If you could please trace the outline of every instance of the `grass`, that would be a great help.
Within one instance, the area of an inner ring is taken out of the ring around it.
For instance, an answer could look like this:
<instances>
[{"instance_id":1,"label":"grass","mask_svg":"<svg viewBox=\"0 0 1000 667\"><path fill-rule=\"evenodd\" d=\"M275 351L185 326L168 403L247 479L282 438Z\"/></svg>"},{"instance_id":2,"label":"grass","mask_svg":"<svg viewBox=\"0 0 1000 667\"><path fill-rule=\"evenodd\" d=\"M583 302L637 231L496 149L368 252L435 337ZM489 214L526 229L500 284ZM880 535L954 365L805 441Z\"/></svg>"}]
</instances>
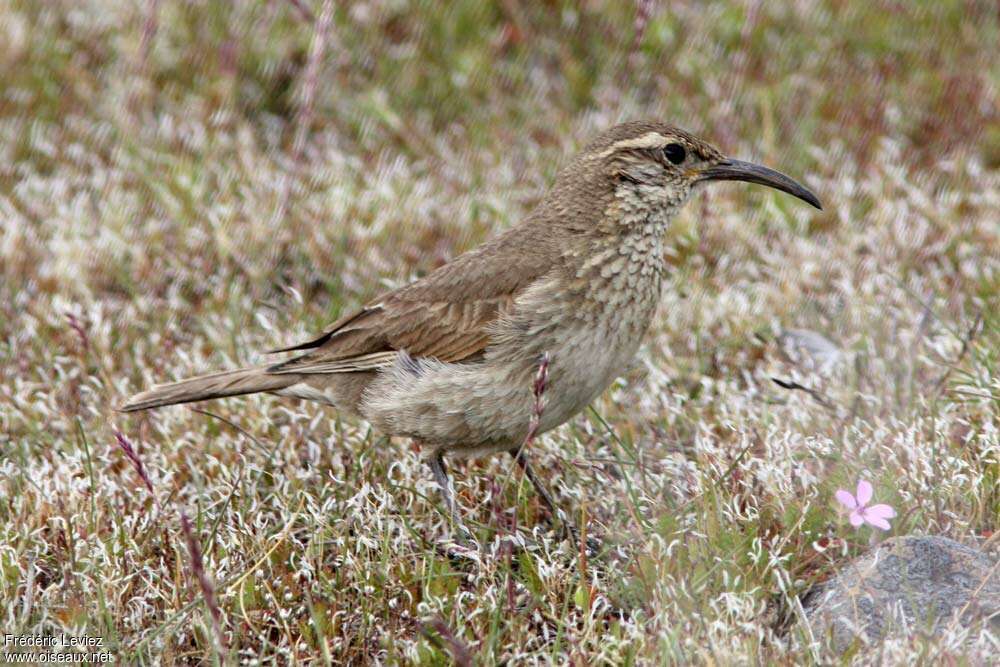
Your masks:
<instances>
[{"instance_id":1,"label":"grass","mask_svg":"<svg viewBox=\"0 0 1000 667\"><path fill-rule=\"evenodd\" d=\"M304 82L317 25L290 2L141 2L8 0L0 5L0 359L0 605L5 633L95 635L125 663L551 662L556 663L986 661L997 652L991 636L895 639L874 650L835 655L798 624L798 595L868 548L869 532L852 530L833 504L833 491L866 476L898 511L892 534L940 534L995 550L1000 508L1000 282L998 79L993 56L1000 31L993 3L684 2L655 7L637 38L634 7L626 3L427 3L335 3L313 91ZM587 558L556 542L536 497L503 457L459 465L454 476L465 518L491 553L477 565L451 562L436 547L448 524L431 478L413 448L318 406L263 395L206 404L212 415L179 407L125 417L110 407L150 383L263 359L261 351L300 340L386 288L425 273L525 215L569 155L599 129L632 116L665 118L704 135L732 155L755 158L803 179L827 204L823 214L756 187L719 187L690 205L671 233L673 276L637 363L589 411L532 444L532 453L565 507L600 547ZM817 330L844 350L843 361L824 374L795 361L779 334L786 329ZM180 513L188 515L205 577L194 572ZM203 591L213 585L224 638L217 637ZM153 493L115 437L118 429L135 449ZM775 385L773 377L800 383L823 399ZM501 543L512 535L526 545L514 551ZM325 3L307 3L316 21Z\"/></svg>"}]
</instances>

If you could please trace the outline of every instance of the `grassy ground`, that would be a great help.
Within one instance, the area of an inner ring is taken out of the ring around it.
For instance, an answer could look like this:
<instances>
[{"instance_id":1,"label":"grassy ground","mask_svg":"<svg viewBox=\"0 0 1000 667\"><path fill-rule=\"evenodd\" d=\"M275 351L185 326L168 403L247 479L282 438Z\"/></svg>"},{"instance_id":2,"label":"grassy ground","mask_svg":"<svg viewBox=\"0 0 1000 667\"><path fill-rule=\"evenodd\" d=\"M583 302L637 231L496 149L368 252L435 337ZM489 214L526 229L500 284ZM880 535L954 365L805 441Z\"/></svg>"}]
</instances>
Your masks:
<instances>
[{"instance_id":1,"label":"grassy ground","mask_svg":"<svg viewBox=\"0 0 1000 667\"><path fill-rule=\"evenodd\" d=\"M358 2L271 2L1 0L0 22L0 628L21 635L61 632L98 637L122 662L482 662L616 663L989 660L997 640L954 631L934 642L915 635L872 649L835 656L800 626L797 595L869 546L870 529L853 530L833 503L833 492L866 477L899 514L890 534L933 533L996 549L1000 499L1000 146L997 7L993 2L672 2L667 6L605 2ZM435 548L447 525L433 483L414 449L315 405L261 395L204 405L214 417L182 407L125 417L110 407L147 384L263 359L261 351L298 341L385 288L421 275L525 215L572 151L601 128L634 116L664 118L704 135L732 155L759 160L803 179L827 204L823 214L759 188L720 186L690 206L673 230L671 285L637 364L585 414L535 443L534 452L563 504L601 547L587 558L555 540L537 499L503 458L459 465L454 476L466 520L490 548L479 566L451 562ZM838 362L816 371L789 350L787 328L818 331L842 348ZM222 612L216 633L180 523L188 514ZM133 445L150 481L147 487L115 437L116 428ZM814 392L782 389L772 377L796 381ZM496 546L510 534L525 542L523 550Z\"/></svg>"}]
</instances>

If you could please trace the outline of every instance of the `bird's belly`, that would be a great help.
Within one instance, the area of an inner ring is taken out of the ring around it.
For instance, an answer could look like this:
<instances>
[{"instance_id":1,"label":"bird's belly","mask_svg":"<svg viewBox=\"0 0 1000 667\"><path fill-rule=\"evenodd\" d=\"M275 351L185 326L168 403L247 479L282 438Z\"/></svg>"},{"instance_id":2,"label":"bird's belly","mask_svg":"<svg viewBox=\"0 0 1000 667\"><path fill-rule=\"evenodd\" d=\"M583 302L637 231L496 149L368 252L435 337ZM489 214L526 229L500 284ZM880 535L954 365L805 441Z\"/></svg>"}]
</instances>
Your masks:
<instances>
[{"instance_id":1,"label":"bird's belly","mask_svg":"<svg viewBox=\"0 0 1000 667\"><path fill-rule=\"evenodd\" d=\"M481 361L470 363L446 363L431 359L411 359L381 373L367 389L361 413L377 427L390 434L415 438L453 455L470 456L508 449L519 444L527 434L534 404L532 387L539 360L546 351L550 355L549 379L543 398L543 409L539 433L557 427L585 408L622 372L638 347L642 332L634 329L596 328L579 320L569 327L555 327L510 347Z\"/></svg>"},{"instance_id":2,"label":"bird's belly","mask_svg":"<svg viewBox=\"0 0 1000 667\"><path fill-rule=\"evenodd\" d=\"M409 436L452 454L474 455L518 446L528 431L534 403L532 385L541 357L549 353L549 377L539 431L543 432L561 425L588 405L621 374L637 350L655 309L659 285L658 272L650 272L635 284L611 285L612 289L574 299L552 299L552 294L568 293L562 283L540 283L519 298L515 314L502 320L492 333L492 342L479 361L450 363L428 358L414 359L404 357L391 368L382 371L365 391L360 412L379 429L392 435Z\"/></svg>"},{"instance_id":3,"label":"bird's belly","mask_svg":"<svg viewBox=\"0 0 1000 667\"><path fill-rule=\"evenodd\" d=\"M596 331L587 327L573 332L565 337L560 350L553 354L550 370L550 380L544 398L544 410L540 424L540 430L545 431L558 426L570 419L589 405L624 371L634 355L641 339L641 335L628 336L626 332Z\"/></svg>"}]
</instances>

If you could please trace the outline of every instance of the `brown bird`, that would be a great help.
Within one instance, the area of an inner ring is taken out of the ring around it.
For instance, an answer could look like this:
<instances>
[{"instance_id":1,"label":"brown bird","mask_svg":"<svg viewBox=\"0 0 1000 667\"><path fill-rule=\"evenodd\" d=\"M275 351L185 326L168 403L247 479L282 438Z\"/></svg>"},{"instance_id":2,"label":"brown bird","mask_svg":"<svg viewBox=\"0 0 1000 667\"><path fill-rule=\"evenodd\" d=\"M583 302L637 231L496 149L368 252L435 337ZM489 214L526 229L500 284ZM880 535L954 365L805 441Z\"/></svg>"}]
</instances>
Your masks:
<instances>
[{"instance_id":1,"label":"brown bird","mask_svg":"<svg viewBox=\"0 0 1000 667\"><path fill-rule=\"evenodd\" d=\"M666 238L671 219L702 184L732 179L768 185L822 208L816 196L796 181L771 169L726 157L703 140L662 122L625 122L602 133L563 169L543 201L519 224L411 284L389 292L364 307L339 319L313 340L278 351L301 353L280 363L211 374L156 387L130 398L120 409L130 411L265 391L319 402L367 420L386 434L411 437L422 445L452 517L460 526L442 456L474 456L510 451L554 515L553 501L518 447L526 435L533 407L532 378L544 353L549 355L547 401L537 433L560 426L593 401L629 365L653 317L661 292Z\"/></svg>"}]
</instances>

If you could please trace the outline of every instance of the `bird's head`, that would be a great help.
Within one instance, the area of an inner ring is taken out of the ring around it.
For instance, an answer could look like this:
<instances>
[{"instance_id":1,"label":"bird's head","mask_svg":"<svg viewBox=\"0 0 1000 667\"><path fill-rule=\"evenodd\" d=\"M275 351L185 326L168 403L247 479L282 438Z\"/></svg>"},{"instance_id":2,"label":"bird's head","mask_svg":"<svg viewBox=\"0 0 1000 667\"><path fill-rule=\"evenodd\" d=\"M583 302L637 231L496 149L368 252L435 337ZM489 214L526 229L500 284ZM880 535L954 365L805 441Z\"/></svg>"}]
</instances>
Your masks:
<instances>
[{"instance_id":1,"label":"bird's head","mask_svg":"<svg viewBox=\"0 0 1000 667\"><path fill-rule=\"evenodd\" d=\"M610 185L618 197L626 196L648 206L662 206L675 209L683 205L697 186L719 181L742 181L766 185L790 194L818 208L822 208L818 198L804 186L780 172L755 164L727 157L711 145L687 132L663 123L649 122L631 122L618 125L604 132L584 150L579 163L588 174Z\"/></svg>"}]
</instances>

